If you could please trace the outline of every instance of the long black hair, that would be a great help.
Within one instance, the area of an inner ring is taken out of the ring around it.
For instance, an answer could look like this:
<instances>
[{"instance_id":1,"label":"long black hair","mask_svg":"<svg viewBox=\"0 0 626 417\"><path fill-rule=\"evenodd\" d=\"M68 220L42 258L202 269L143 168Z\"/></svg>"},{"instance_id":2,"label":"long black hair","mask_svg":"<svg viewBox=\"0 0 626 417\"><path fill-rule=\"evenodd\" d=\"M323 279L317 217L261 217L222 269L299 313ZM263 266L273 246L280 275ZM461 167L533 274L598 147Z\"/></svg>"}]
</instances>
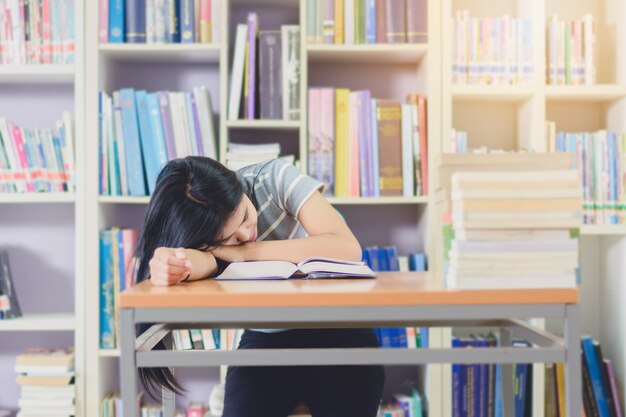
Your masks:
<instances>
[{"instance_id":1,"label":"long black hair","mask_svg":"<svg viewBox=\"0 0 626 417\"><path fill-rule=\"evenodd\" d=\"M244 190L235 173L214 160L206 157L190 156L185 158L173 160L167 163L158 176L154 192L150 201L142 230L137 245L137 282L149 279L149 262L157 248L161 247L198 249L216 246L223 243L220 237L226 222L241 202ZM168 368L140 368L140 378L148 393L154 397L161 395L161 388L165 388L175 393L181 393L183 388ZM151 324L138 325L138 332L144 332ZM164 349L164 345L158 344L157 349Z\"/></svg>"}]
</instances>

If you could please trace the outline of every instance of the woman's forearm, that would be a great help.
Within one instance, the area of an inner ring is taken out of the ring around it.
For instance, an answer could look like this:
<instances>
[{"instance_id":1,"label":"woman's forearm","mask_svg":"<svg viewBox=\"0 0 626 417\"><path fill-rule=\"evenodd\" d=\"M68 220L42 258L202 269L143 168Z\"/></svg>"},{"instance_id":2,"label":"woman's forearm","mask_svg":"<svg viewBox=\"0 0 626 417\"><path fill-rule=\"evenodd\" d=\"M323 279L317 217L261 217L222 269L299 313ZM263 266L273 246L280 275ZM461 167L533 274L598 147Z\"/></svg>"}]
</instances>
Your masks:
<instances>
[{"instance_id":1,"label":"woman's forearm","mask_svg":"<svg viewBox=\"0 0 626 417\"><path fill-rule=\"evenodd\" d=\"M192 265L190 277L186 281L191 281L214 276L217 270L217 263L215 257L209 252L201 251L193 249L185 249L188 258Z\"/></svg>"},{"instance_id":2,"label":"woman's forearm","mask_svg":"<svg viewBox=\"0 0 626 417\"><path fill-rule=\"evenodd\" d=\"M246 260L284 260L296 263L311 257L324 257L355 261L360 261L362 256L361 248L357 240L350 236L329 235L319 235L289 240L282 240L255 242L246 244L247 248Z\"/></svg>"}]
</instances>

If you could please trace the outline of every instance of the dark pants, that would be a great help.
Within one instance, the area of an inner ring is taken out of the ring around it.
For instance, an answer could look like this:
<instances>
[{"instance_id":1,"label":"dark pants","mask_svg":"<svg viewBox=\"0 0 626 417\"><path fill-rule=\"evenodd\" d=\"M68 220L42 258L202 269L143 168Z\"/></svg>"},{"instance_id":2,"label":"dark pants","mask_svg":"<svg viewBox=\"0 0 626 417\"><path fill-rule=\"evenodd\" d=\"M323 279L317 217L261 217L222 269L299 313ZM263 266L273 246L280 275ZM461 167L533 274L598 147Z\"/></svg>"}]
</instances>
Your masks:
<instances>
[{"instance_id":1,"label":"dark pants","mask_svg":"<svg viewBox=\"0 0 626 417\"><path fill-rule=\"evenodd\" d=\"M223 417L287 417L298 403L306 401L313 417L375 417L381 399L384 382L384 368L380 366L273 366L269 367L229 367L226 379L224 411ZM292 330L276 333L265 333L249 330L244 332L238 349L292 348L378 347L377 337L372 329L321 329L319 330Z\"/></svg>"}]
</instances>

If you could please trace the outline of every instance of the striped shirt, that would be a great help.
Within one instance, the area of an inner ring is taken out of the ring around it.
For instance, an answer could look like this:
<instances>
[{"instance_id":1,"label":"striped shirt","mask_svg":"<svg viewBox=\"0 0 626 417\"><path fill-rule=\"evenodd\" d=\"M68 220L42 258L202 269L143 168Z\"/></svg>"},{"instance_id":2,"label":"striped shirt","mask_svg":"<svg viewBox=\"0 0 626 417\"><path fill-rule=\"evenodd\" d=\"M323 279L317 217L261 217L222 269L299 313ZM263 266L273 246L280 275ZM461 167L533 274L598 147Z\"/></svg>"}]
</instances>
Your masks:
<instances>
[{"instance_id":1,"label":"striped shirt","mask_svg":"<svg viewBox=\"0 0 626 417\"><path fill-rule=\"evenodd\" d=\"M281 159L276 159L240 169L237 173L246 193L251 199L257 210L257 224L258 236L256 241L271 240L285 240L306 237L307 233L297 219L298 214L303 205L316 190L322 191L323 184L299 171L295 166ZM267 333L281 332L285 329L250 329Z\"/></svg>"},{"instance_id":2,"label":"striped shirt","mask_svg":"<svg viewBox=\"0 0 626 417\"><path fill-rule=\"evenodd\" d=\"M284 240L309 236L297 219L298 214L303 205L316 190L322 191L323 184L299 171L295 166L281 159L276 159L240 169L237 173L246 193L251 199L257 210L257 226L258 234L257 241L270 240Z\"/></svg>"}]
</instances>

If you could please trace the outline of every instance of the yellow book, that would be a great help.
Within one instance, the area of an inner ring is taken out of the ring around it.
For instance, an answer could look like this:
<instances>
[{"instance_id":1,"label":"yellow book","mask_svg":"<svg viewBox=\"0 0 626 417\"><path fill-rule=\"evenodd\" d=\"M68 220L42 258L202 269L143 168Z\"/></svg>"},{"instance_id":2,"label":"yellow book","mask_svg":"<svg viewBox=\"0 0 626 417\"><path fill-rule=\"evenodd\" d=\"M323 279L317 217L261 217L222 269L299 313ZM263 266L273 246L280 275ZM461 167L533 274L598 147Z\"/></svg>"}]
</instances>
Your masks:
<instances>
[{"instance_id":1,"label":"yellow book","mask_svg":"<svg viewBox=\"0 0 626 417\"><path fill-rule=\"evenodd\" d=\"M250 42L246 41L245 51L244 72L244 82L243 99L244 97L243 104L244 109L243 114L243 118L246 119L248 118L247 111L248 106L247 105L247 100L249 88L249 43Z\"/></svg>"},{"instance_id":2,"label":"yellow book","mask_svg":"<svg viewBox=\"0 0 626 417\"><path fill-rule=\"evenodd\" d=\"M335 109L336 113L335 118L335 175L335 196L340 197L347 197L349 194L348 172L349 144L349 97L350 90L346 89L336 89L335 94L336 104Z\"/></svg>"},{"instance_id":3,"label":"yellow book","mask_svg":"<svg viewBox=\"0 0 626 417\"><path fill-rule=\"evenodd\" d=\"M335 23L334 44L344 44L344 0L335 0Z\"/></svg>"},{"instance_id":4,"label":"yellow book","mask_svg":"<svg viewBox=\"0 0 626 417\"><path fill-rule=\"evenodd\" d=\"M556 366L557 391L557 397L559 412L560 416L564 417L568 414L565 413L566 408L565 395L565 371L563 363L557 363Z\"/></svg>"},{"instance_id":5,"label":"yellow book","mask_svg":"<svg viewBox=\"0 0 626 417\"><path fill-rule=\"evenodd\" d=\"M212 42L211 37L212 31L211 22L206 20L201 20L200 25L200 42L204 44L207 44Z\"/></svg>"}]
</instances>

